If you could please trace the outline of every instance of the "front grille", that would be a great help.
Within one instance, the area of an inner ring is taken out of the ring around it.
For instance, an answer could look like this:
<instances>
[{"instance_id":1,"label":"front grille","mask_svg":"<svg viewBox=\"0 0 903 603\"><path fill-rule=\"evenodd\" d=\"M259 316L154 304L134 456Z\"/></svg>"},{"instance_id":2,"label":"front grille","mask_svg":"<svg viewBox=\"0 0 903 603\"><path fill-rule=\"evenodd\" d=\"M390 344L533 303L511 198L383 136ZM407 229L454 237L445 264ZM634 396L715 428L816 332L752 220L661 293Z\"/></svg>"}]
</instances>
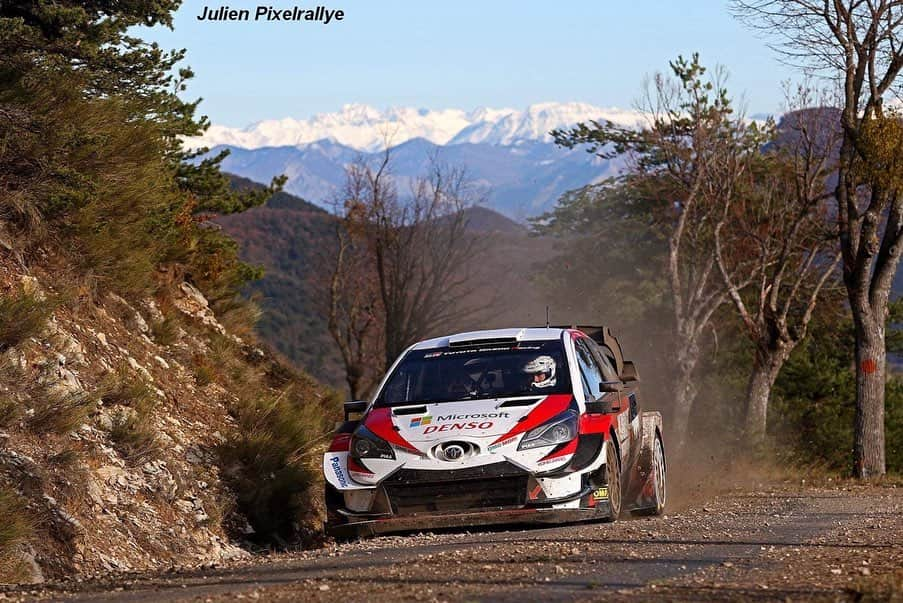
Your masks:
<instances>
[{"instance_id":1,"label":"front grille","mask_svg":"<svg viewBox=\"0 0 903 603\"><path fill-rule=\"evenodd\" d=\"M385 489L394 513L402 515L423 512L463 511L496 508L523 507L526 501L527 475L486 479L477 479L449 482L429 482L385 484Z\"/></svg>"}]
</instances>

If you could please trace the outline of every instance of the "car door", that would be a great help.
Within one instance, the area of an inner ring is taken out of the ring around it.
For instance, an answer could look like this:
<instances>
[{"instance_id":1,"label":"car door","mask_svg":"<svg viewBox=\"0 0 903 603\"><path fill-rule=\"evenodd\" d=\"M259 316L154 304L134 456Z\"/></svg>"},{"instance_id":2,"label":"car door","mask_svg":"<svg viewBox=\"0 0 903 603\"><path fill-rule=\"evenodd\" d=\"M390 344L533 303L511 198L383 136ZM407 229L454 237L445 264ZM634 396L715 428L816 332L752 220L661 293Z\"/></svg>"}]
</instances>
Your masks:
<instances>
[{"instance_id":1,"label":"car door","mask_svg":"<svg viewBox=\"0 0 903 603\"><path fill-rule=\"evenodd\" d=\"M614 355L605 347L590 339L586 341L587 348L591 351L593 359L606 381L619 383L621 388L621 403L627 408L618 415L619 436L623 438L622 445L622 459L626 461L636 454L642 440L642 424L640 417L638 390L635 383L623 383L615 368Z\"/></svg>"}]
</instances>

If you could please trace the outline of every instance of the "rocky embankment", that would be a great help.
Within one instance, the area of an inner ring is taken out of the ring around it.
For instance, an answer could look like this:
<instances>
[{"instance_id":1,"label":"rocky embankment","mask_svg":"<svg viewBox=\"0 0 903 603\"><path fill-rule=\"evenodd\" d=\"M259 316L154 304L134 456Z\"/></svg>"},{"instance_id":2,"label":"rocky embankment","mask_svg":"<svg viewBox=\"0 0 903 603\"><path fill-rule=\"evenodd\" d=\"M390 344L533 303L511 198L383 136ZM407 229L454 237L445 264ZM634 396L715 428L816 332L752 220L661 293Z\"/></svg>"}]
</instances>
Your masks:
<instances>
[{"instance_id":1,"label":"rocky embankment","mask_svg":"<svg viewBox=\"0 0 903 603\"><path fill-rule=\"evenodd\" d=\"M215 317L202 293L185 281L171 288L164 312L158 300L149 298L131 304L117 295L55 290L49 274L28 273L19 264L0 264L0 296L30 295L34 300L59 299L38 332L13 346L0 346L0 488L13 492L24 507L15 516L34 533L11 547L1 564L20 581L33 583L64 576L98 574L112 571L151 570L219 563L249 555L230 542L222 526L226 517L239 535L252 529L234 518L234 497L224 485L215 452L236 424L228 411L230 393L212 380L205 379L196 359L209 359L212 347L224 340L260 356L263 352L230 335Z\"/></svg>"}]
</instances>

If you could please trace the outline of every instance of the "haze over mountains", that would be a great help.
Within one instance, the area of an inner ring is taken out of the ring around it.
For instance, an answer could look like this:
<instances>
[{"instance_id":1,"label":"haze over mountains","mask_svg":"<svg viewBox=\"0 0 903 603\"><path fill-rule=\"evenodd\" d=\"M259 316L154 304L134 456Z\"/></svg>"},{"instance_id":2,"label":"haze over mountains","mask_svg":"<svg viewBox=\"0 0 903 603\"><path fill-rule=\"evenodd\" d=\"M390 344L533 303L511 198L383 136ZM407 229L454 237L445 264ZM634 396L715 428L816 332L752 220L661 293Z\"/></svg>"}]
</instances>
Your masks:
<instances>
[{"instance_id":1,"label":"haze over mountains","mask_svg":"<svg viewBox=\"0 0 903 603\"><path fill-rule=\"evenodd\" d=\"M466 167L472 180L485 191L487 206L518 220L548 211L563 192L615 175L621 165L588 154L583 150L566 150L553 145L549 131L589 120L609 120L629 127L642 121L642 115L634 111L602 108L583 103L544 103L529 106L525 110L481 108L468 112L458 109L436 110L393 108L383 111L364 105L346 105L338 113L320 114L306 120L287 119L263 121L243 129L213 125L203 137L186 140L189 147L209 146L215 152L227 147L233 152L222 166L228 171L262 183L281 173L289 177L285 190L328 208L344 178L344 167L357 158L376 159L387 146L392 151L392 169L403 187L406 181L422 174L431 157L437 154L441 161Z\"/></svg>"}]
</instances>

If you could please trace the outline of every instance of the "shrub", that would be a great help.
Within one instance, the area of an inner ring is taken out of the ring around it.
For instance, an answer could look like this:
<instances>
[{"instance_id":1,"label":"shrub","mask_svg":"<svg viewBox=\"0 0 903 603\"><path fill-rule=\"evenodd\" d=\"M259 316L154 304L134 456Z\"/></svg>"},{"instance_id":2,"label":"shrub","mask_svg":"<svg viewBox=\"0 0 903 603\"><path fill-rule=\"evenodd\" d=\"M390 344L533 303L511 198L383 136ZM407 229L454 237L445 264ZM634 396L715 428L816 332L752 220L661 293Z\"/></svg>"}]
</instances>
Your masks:
<instances>
[{"instance_id":1,"label":"shrub","mask_svg":"<svg viewBox=\"0 0 903 603\"><path fill-rule=\"evenodd\" d=\"M250 389L243 391L231 410L239 426L219 451L240 510L245 515L261 539L268 540L276 536L286 539L297 538L297 525L310 515L311 510L308 498L312 486L317 482L318 476L304 455L323 434L323 416L321 410L299 398L292 386L281 391L261 394Z\"/></svg>"},{"instance_id":2,"label":"shrub","mask_svg":"<svg viewBox=\"0 0 903 603\"><path fill-rule=\"evenodd\" d=\"M54 302L33 293L22 291L10 295L0 297L0 351L17 345L24 341L41 333L55 306Z\"/></svg>"},{"instance_id":3,"label":"shrub","mask_svg":"<svg viewBox=\"0 0 903 603\"><path fill-rule=\"evenodd\" d=\"M153 404L155 397L154 393L144 380L130 374L127 368L123 367L109 374L102 380L99 390L99 398L107 405L117 404L137 408Z\"/></svg>"},{"instance_id":4,"label":"shrub","mask_svg":"<svg viewBox=\"0 0 903 603\"><path fill-rule=\"evenodd\" d=\"M7 428L14 424L21 416L21 405L13 398L11 393L7 392L0 392L0 428Z\"/></svg>"},{"instance_id":5,"label":"shrub","mask_svg":"<svg viewBox=\"0 0 903 603\"><path fill-rule=\"evenodd\" d=\"M14 583L22 581L25 577L23 569L15 557L16 548L33 536L34 528L30 520L24 503L17 493L8 487L0 486L0 515L3 519L0 523L0 583Z\"/></svg>"},{"instance_id":6,"label":"shrub","mask_svg":"<svg viewBox=\"0 0 903 603\"><path fill-rule=\"evenodd\" d=\"M154 341L160 345L168 346L176 341L179 325L178 320L172 317L168 317L163 320L153 322L150 326Z\"/></svg>"},{"instance_id":7,"label":"shrub","mask_svg":"<svg viewBox=\"0 0 903 603\"><path fill-rule=\"evenodd\" d=\"M154 454L158 448L153 424L150 420L150 408L139 412L135 409L120 409L112 414L109 435L114 446L124 459L135 464L141 463Z\"/></svg>"},{"instance_id":8,"label":"shrub","mask_svg":"<svg viewBox=\"0 0 903 603\"><path fill-rule=\"evenodd\" d=\"M72 432L83 424L94 408L93 402L85 392L65 392L44 387L33 393L32 398L33 413L27 418L27 424L30 430L38 434L51 433L62 435Z\"/></svg>"},{"instance_id":9,"label":"shrub","mask_svg":"<svg viewBox=\"0 0 903 603\"><path fill-rule=\"evenodd\" d=\"M101 384L100 398L105 405L118 405L124 407L116 409L111 416L110 438L114 446L126 460L136 463L142 462L157 450L154 425L151 420L157 401L156 396L145 381L129 373L127 369L122 368L118 371L110 374Z\"/></svg>"}]
</instances>

